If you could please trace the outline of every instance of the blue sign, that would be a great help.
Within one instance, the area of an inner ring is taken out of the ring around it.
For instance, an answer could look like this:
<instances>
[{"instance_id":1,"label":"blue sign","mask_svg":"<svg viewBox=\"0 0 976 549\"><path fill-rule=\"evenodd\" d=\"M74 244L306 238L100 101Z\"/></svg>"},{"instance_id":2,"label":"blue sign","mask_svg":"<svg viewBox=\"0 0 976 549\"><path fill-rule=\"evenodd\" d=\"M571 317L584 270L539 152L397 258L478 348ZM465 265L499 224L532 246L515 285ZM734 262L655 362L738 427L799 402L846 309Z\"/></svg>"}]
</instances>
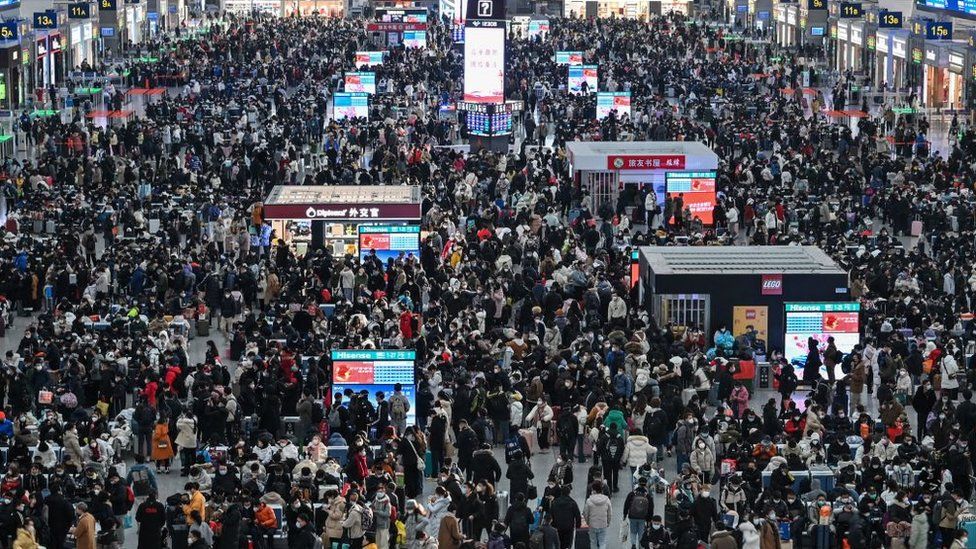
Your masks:
<instances>
[{"instance_id":1,"label":"blue sign","mask_svg":"<svg viewBox=\"0 0 976 549\"><path fill-rule=\"evenodd\" d=\"M901 28L903 24L903 13L900 11L883 11L879 13L878 24L879 28Z\"/></svg>"},{"instance_id":2,"label":"blue sign","mask_svg":"<svg viewBox=\"0 0 976 549\"><path fill-rule=\"evenodd\" d=\"M17 40L19 37L19 30L17 22L4 22L0 24L0 40Z\"/></svg>"},{"instance_id":3,"label":"blue sign","mask_svg":"<svg viewBox=\"0 0 976 549\"><path fill-rule=\"evenodd\" d=\"M33 29L43 29L48 30L57 28L57 16L56 12L50 11L43 12L33 12Z\"/></svg>"},{"instance_id":4,"label":"blue sign","mask_svg":"<svg viewBox=\"0 0 976 549\"><path fill-rule=\"evenodd\" d=\"M116 29L113 27L101 27L100 30L100 35L103 37L114 37Z\"/></svg>"},{"instance_id":5,"label":"blue sign","mask_svg":"<svg viewBox=\"0 0 976 549\"><path fill-rule=\"evenodd\" d=\"M950 22L936 21L937 22L927 21L926 23L925 34L927 40L951 40L953 32L953 24Z\"/></svg>"}]
</instances>

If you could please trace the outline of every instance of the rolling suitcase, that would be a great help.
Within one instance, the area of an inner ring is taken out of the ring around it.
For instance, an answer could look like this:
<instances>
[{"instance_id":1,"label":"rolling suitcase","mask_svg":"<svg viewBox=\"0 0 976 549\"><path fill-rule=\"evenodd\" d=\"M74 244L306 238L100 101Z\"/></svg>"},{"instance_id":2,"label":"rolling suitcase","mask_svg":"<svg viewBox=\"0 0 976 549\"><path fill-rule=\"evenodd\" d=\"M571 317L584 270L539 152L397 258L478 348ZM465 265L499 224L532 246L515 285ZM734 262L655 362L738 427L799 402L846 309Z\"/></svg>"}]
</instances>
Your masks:
<instances>
[{"instance_id":1,"label":"rolling suitcase","mask_svg":"<svg viewBox=\"0 0 976 549\"><path fill-rule=\"evenodd\" d=\"M196 320L197 334L200 337L209 337L210 331L210 321L209 317L202 317Z\"/></svg>"},{"instance_id":2,"label":"rolling suitcase","mask_svg":"<svg viewBox=\"0 0 976 549\"><path fill-rule=\"evenodd\" d=\"M425 475L428 479L434 476L433 464L433 460L431 451L427 450L425 454L425 459L424 457L425 465Z\"/></svg>"},{"instance_id":3,"label":"rolling suitcase","mask_svg":"<svg viewBox=\"0 0 976 549\"><path fill-rule=\"evenodd\" d=\"M575 540L575 549L591 549L591 546L588 532L590 528L586 527L576 529Z\"/></svg>"},{"instance_id":4,"label":"rolling suitcase","mask_svg":"<svg viewBox=\"0 0 976 549\"><path fill-rule=\"evenodd\" d=\"M923 229L923 222L920 220L913 220L911 224L911 236L916 237L920 237Z\"/></svg>"},{"instance_id":5,"label":"rolling suitcase","mask_svg":"<svg viewBox=\"0 0 976 549\"><path fill-rule=\"evenodd\" d=\"M507 513L510 504L509 491L499 491L497 494L497 498L500 517L505 517Z\"/></svg>"}]
</instances>

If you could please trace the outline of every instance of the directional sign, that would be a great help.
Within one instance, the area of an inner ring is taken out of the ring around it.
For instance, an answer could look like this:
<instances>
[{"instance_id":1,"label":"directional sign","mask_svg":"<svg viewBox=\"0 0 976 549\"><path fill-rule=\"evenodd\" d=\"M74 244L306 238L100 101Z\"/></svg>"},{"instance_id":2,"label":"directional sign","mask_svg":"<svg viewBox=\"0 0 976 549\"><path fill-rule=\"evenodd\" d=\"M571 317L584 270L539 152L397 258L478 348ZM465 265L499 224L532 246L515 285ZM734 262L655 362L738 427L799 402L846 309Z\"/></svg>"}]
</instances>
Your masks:
<instances>
[{"instance_id":1,"label":"directional sign","mask_svg":"<svg viewBox=\"0 0 976 549\"><path fill-rule=\"evenodd\" d=\"M14 40L18 39L19 35L18 26L16 22L5 22L0 24L0 40Z\"/></svg>"},{"instance_id":2,"label":"directional sign","mask_svg":"<svg viewBox=\"0 0 976 549\"><path fill-rule=\"evenodd\" d=\"M99 0L99 9L103 11L117 11L117 0Z\"/></svg>"},{"instance_id":3,"label":"directional sign","mask_svg":"<svg viewBox=\"0 0 976 549\"><path fill-rule=\"evenodd\" d=\"M845 2L841 3L840 12L840 18L861 18L863 15L862 3L851 3Z\"/></svg>"},{"instance_id":4,"label":"directional sign","mask_svg":"<svg viewBox=\"0 0 976 549\"><path fill-rule=\"evenodd\" d=\"M43 12L33 12L33 29L43 29L48 30L57 28L57 13L50 11Z\"/></svg>"},{"instance_id":5,"label":"directional sign","mask_svg":"<svg viewBox=\"0 0 976 549\"><path fill-rule=\"evenodd\" d=\"M67 10L69 19L89 19L91 15L90 5L86 2L79 3L74 3L68 4L68 8Z\"/></svg>"},{"instance_id":6,"label":"directional sign","mask_svg":"<svg viewBox=\"0 0 976 549\"><path fill-rule=\"evenodd\" d=\"M927 40L951 40L953 32L953 24L950 22L930 22L926 22L925 35Z\"/></svg>"},{"instance_id":7,"label":"directional sign","mask_svg":"<svg viewBox=\"0 0 976 549\"><path fill-rule=\"evenodd\" d=\"M901 28L903 24L903 13L900 11L884 11L879 14L879 19L878 24L879 28Z\"/></svg>"}]
</instances>

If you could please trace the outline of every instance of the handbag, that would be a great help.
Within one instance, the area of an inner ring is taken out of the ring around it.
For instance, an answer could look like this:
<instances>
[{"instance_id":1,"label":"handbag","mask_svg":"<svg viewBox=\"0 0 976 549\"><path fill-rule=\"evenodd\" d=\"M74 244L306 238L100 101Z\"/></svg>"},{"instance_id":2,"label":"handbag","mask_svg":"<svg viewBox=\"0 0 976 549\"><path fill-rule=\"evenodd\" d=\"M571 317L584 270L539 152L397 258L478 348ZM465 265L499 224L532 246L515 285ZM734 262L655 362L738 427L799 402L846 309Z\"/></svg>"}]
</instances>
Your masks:
<instances>
[{"instance_id":1,"label":"handbag","mask_svg":"<svg viewBox=\"0 0 976 549\"><path fill-rule=\"evenodd\" d=\"M415 446L411 442L410 445L415 455L416 459L416 466L417 470L423 472L426 468L426 464L425 460L420 457Z\"/></svg>"}]
</instances>

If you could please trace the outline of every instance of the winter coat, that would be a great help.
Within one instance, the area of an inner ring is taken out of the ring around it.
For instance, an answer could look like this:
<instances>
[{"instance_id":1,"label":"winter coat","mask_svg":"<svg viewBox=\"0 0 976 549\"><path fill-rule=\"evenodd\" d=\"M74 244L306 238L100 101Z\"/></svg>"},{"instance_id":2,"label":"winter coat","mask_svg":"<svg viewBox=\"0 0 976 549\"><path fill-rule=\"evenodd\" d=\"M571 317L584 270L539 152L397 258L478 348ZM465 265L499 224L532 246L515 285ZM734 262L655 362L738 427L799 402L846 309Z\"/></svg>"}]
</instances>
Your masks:
<instances>
[{"instance_id":1,"label":"winter coat","mask_svg":"<svg viewBox=\"0 0 976 549\"><path fill-rule=\"evenodd\" d=\"M690 455L690 464L697 472L707 474L714 472L715 468L715 456L707 446L704 448L695 448Z\"/></svg>"},{"instance_id":2,"label":"winter coat","mask_svg":"<svg viewBox=\"0 0 976 549\"><path fill-rule=\"evenodd\" d=\"M730 531L717 531L711 535L710 544L711 549L738 549L738 545L736 540Z\"/></svg>"},{"instance_id":3,"label":"winter coat","mask_svg":"<svg viewBox=\"0 0 976 549\"><path fill-rule=\"evenodd\" d=\"M346 503L344 498L338 496L328 505L328 512L325 523L325 533L328 538L333 539L338 539L342 537L343 533L343 528L342 523L345 516Z\"/></svg>"},{"instance_id":4,"label":"winter coat","mask_svg":"<svg viewBox=\"0 0 976 549\"><path fill-rule=\"evenodd\" d=\"M591 528L605 528L609 527L612 517L611 501L609 497L601 493L595 493L590 495L587 499L582 513L583 519Z\"/></svg>"},{"instance_id":5,"label":"winter coat","mask_svg":"<svg viewBox=\"0 0 976 549\"><path fill-rule=\"evenodd\" d=\"M548 424L552 421L554 414L552 409L547 403L541 403L532 408L525 420L531 425L535 424L539 425Z\"/></svg>"},{"instance_id":6,"label":"winter coat","mask_svg":"<svg viewBox=\"0 0 976 549\"><path fill-rule=\"evenodd\" d=\"M343 521L342 526L343 528L348 530L348 537L352 539L362 538L364 535L362 524L362 507L357 503L351 505Z\"/></svg>"},{"instance_id":7,"label":"winter coat","mask_svg":"<svg viewBox=\"0 0 976 549\"><path fill-rule=\"evenodd\" d=\"M169 428L167 423L157 423L153 432L152 439L152 449L151 456L152 460L157 461L169 459L173 458L175 454L172 445L169 434Z\"/></svg>"},{"instance_id":8,"label":"winter coat","mask_svg":"<svg viewBox=\"0 0 976 549\"><path fill-rule=\"evenodd\" d=\"M753 523L749 521L741 521L738 528L742 535L743 540L742 549L761 549L760 535Z\"/></svg>"},{"instance_id":9,"label":"winter coat","mask_svg":"<svg viewBox=\"0 0 976 549\"><path fill-rule=\"evenodd\" d=\"M451 502L450 497L445 497L436 500L428 506L428 515L427 534L430 538L439 539L439 533L443 518L447 515L449 506Z\"/></svg>"},{"instance_id":10,"label":"winter coat","mask_svg":"<svg viewBox=\"0 0 976 549\"><path fill-rule=\"evenodd\" d=\"M930 527L928 518L925 513L921 513L913 517L911 525L911 532L908 541L908 549L927 549L928 545L928 538Z\"/></svg>"},{"instance_id":11,"label":"winter coat","mask_svg":"<svg viewBox=\"0 0 976 549\"><path fill-rule=\"evenodd\" d=\"M182 417L177 420L176 426L178 431L175 444L181 448L196 448L197 444L196 435L196 422L194 419L187 417Z\"/></svg>"},{"instance_id":12,"label":"winter coat","mask_svg":"<svg viewBox=\"0 0 976 549\"><path fill-rule=\"evenodd\" d=\"M646 464L650 458L652 454L656 452L655 448L649 443L647 437L642 435L630 435L627 440L623 454L622 461L627 467L638 468Z\"/></svg>"},{"instance_id":13,"label":"winter coat","mask_svg":"<svg viewBox=\"0 0 976 549\"><path fill-rule=\"evenodd\" d=\"M781 540L779 530L777 525L765 519L760 526L760 549L781 549Z\"/></svg>"},{"instance_id":14,"label":"winter coat","mask_svg":"<svg viewBox=\"0 0 976 549\"><path fill-rule=\"evenodd\" d=\"M447 513L441 520L438 537L438 547L441 549L458 549L463 539L458 519L453 513Z\"/></svg>"},{"instance_id":15,"label":"winter coat","mask_svg":"<svg viewBox=\"0 0 976 549\"><path fill-rule=\"evenodd\" d=\"M866 380L866 366L864 361L860 361L853 369L850 375L850 390L852 394L857 393L863 393Z\"/></svg>"},{"instance_id":16,"label":"winter coat","mask_svg":"<svg viewBox=\"0 0 976 549\"><path fill-rule=\"evenodd\" d=\"M958 363L952 355L946 354L942 359L940 370L942 376L941 385L942 389L959 389L959 383L957 375L959 371Z\"/></svg>"}]
</instances>

